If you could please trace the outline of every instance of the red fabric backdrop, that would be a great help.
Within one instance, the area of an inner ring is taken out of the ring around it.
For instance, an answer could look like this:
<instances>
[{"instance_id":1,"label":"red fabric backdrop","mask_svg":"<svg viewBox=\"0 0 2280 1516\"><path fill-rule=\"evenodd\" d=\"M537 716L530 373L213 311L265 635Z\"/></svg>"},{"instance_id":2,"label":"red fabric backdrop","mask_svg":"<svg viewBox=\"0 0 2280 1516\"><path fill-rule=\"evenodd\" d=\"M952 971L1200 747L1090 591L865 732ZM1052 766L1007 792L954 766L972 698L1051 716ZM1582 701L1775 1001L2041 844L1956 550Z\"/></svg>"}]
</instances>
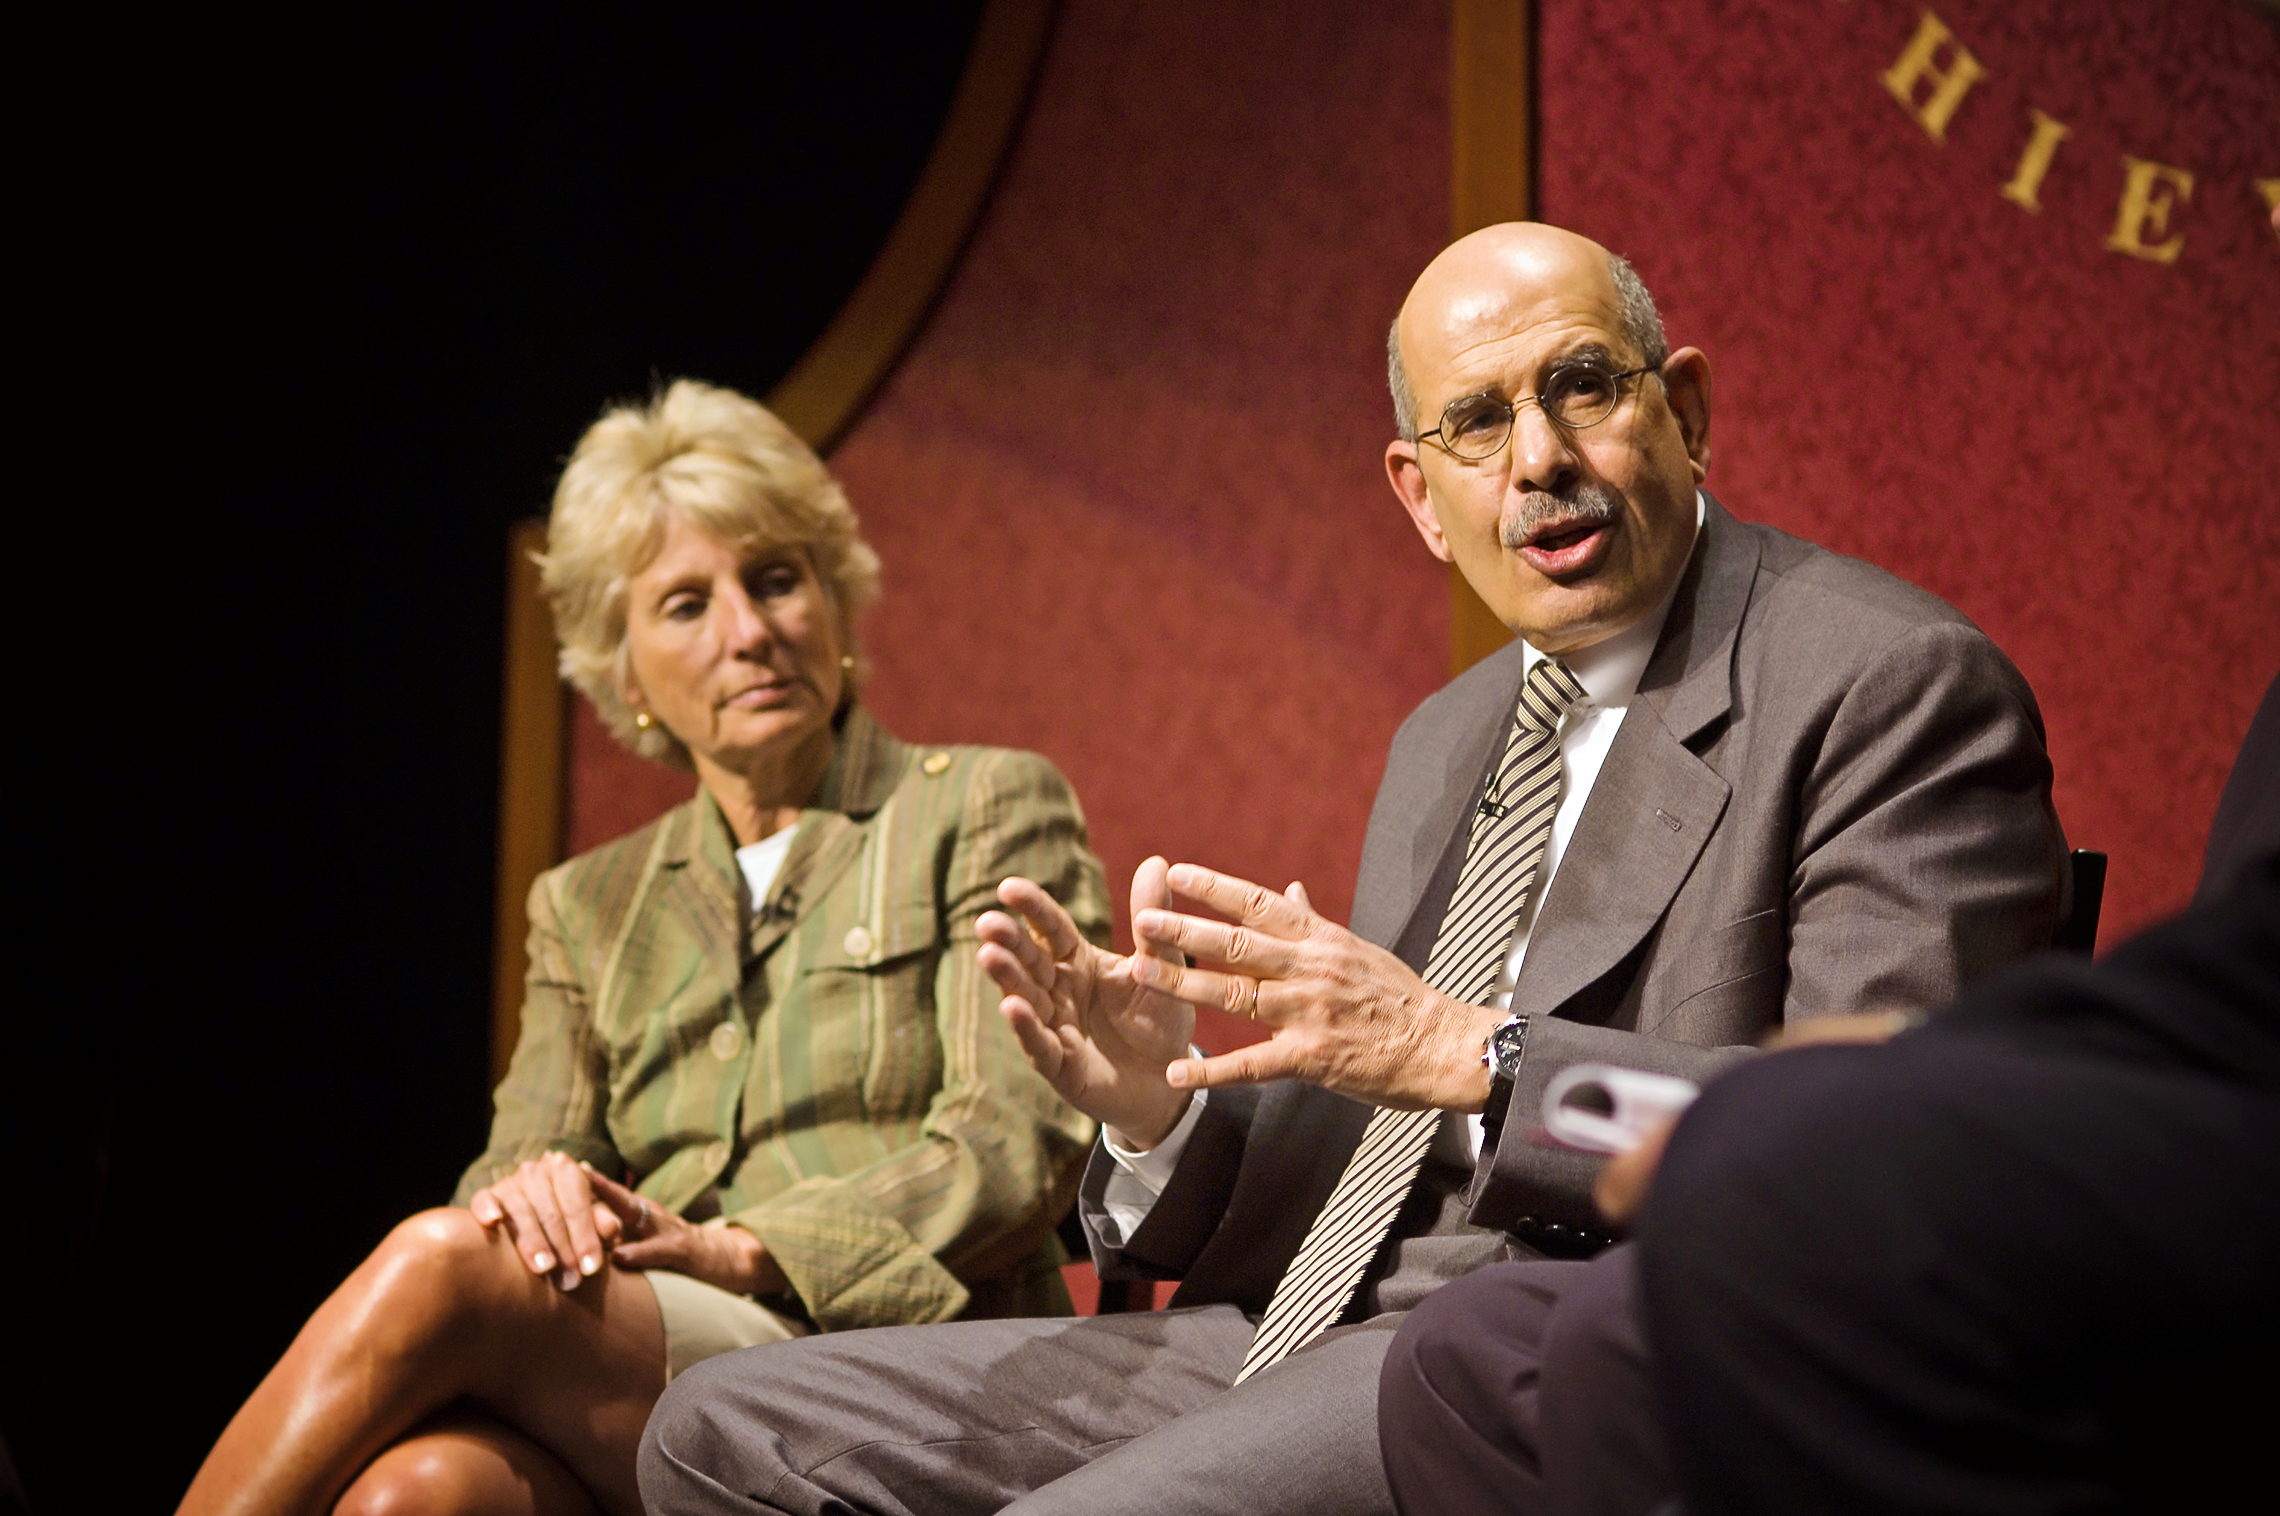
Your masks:
<instances>
[{"instance_id":1,"label":"red fabric backdrop","mask_svg":"<svg viewBox=\"0 0 2280 1516\"><path fill-rule=\"evenodd\" d=\"M1923 24L1919 0L1681 0L1646 8L1545 0L1541 211L1634 257L1663 308L1674 340L1703 347L1714 371L1713 488L1740 512L1877 563L1945 597L1979 622L2022 668L2042 702L2057 771L2057 807L2073 841L2113 855L2104 942L2188 898L2225 770L2280 659L2280 249L2253 181L2280 174L2280 42L2234 0L1932 0L1937 16L1985 69L1935 142L1881 82ZM2124 185L2123 154L2190 170L2195 188L2167 229L2186 240L2171 265L2107 250ZM2030 136L2030 107L2067 125L2032 214L2002 197Z\"/></svg>"},{"instance_id":2,"label":"red fabric backdrop","mask_svg":"<svg viewBox=\"0 0 2280 1516\"><path fill-rule=\"evenodd\" d=\"M2280 172L2280 48L2228 0L2124 0L2089 9L2048 1L1941 0L1940 16L1985 68L1936 143L1880 81L1915 33L1921 10L1900 0L1676 0L1650 9L1543 0L1542 210L1632 256L1663 304L1675 340L1705 347L1715 368L1714 486L1737 510L1879 563L1955 601L2015 656L2044 701L2070 834L2114 854L2106 939L2185 899L2226 762L2280 653L2280 255L2250 181ZM1383 482L1383 327L1447 228L1447 12L1438 2L1130 6L1071 0L1009 170L940 311L834 462L887 565L887 595L869 623L873 709L909 739L1020 744L1053 756L1082 793L1116 891L1151 850L1310 890L1342 917L1386 740L1447 669L1446 585ZM572 848L592 846L688 793L687 783L623 756L582 711L574 742ZM2186 245L2167 266L2108 251L2127 153L2192 170L2194 195L2171 216ZM2031 214L2000 197L2028 137L2030 106L2068 125Z\"/></svg>"}]
</instances>

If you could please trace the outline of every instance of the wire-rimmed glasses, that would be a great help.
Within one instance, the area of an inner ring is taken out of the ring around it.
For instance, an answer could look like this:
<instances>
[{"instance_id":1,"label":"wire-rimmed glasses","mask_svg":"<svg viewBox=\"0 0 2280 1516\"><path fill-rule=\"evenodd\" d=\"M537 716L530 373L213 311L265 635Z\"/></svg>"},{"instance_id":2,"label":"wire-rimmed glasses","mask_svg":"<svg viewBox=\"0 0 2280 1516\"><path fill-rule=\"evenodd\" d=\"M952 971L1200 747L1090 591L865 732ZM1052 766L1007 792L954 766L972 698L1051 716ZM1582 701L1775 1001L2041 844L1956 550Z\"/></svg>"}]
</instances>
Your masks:
<instances>
[{"instance_id":1,"label":"wire-rimmed glasses","mask_svg":"<svg viewBox=\"0 0 2280 1516\"><path fill-rule=\"evenodd\" d=\"M1650 365L1616 373L1587 363L1555 370L1540 393L1509 403L1491 393L1462 396L1447 406L1436 429L1420 435L1419 442L1437 438L1440 446L1454 457L1473 463L1495 456L1511 435L1517 406L1534 402L1552 422L1566 430L1579 430L1598 424L1612 414L1620 399L1623 381L1658 370Z\"/></svg>"}]
</instances>

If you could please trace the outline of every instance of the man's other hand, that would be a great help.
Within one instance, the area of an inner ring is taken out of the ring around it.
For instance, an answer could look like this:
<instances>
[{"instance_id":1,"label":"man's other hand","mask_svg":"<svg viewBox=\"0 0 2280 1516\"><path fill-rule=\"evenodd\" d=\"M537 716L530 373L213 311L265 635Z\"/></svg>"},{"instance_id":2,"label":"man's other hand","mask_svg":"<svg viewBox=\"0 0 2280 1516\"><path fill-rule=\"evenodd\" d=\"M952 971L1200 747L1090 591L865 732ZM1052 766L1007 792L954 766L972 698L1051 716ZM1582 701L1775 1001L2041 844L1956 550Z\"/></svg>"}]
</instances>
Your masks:
<instances>
[{"instance_id":1,"label":"man's other hand","mask_svg":"<svg viewBox=\"0 0 2280 1516\"><path fill-rule=\"evenodd\" d=\"M1165 1067L1190 1049L1195 1014L1187 1003L1149 987L1134 971L1152 952L1178 954L1143 942L1139 953L1128 959L1085 942L1068 913L1034 881L1009 877L997 891L1008 912L986 912L978 921L980 965L1005 993L1000 1008L1030 1061L1062 1097L1109 1128L1110 1139L1129 1151L1146 1151L1164 1139L1184 1115L1192 1095L1167 1083ZM1155 856L1141 864L1134 877L1131 904L1134 916L1169 903L1165 860Z\"/></svg>"},{"instance_id":2,"label":"man's other hand","mask_svg":"<svg viewBox=\"0 0 2280 1516\"><path fill-rule=\"evenodd\" d=\"M1172 894L1230 918L1232 924L1164 909L1141 909L1136 889L1133 918L1136 939L1161 950L1134 966L1135 978L1171 996L1258 1022L1270 1032L1268 1039L1215 1058L1181 1059L1165 1070L1173 1086L1190 1089L1294 1077L1386 1108L1479 1111L1486 1100L1490 1077L1480 1055L1486 1038L1501 1017L1489 1008L1463 1005L1433 989L1397 958L1313 912L1299 884L1285 894L1204 868L1182 864L1168 870ZM1224 972L1181 966L1182 952L1221 965Z\"/></svg>"},{"instance_id":3,"label":"man's other hand","mask_svg":"<svg viewBox=\"0 0 2280 1516\"><path fill-rule=\"evenodd\" d=\"M1592 1189L1595 1204L1605 1218L1619 1227L1629 1227L1645 1203L1671 1133L1681 1117L1674 1116L1647 1134L1635 1148L1610 1158L1604 1165ZM1837 1044L1880 1044L1920 1023L1922 1017L1908 1012L1838 1013L1804 1019L1770 1035L1763 1044L1768 1051Z\"/></svg>"},{"instance_id":4,"label":"man's other hand","mask_svg":"<svg viewBox=\"0 0 2280 1516\"><path fill-rule=\"evenodd\" d=\"M1881 1011L1860 1013L1842 1013L1813 1016L1791 1022L1767 1035L1760 1044L1766 1051L1776 1051L1823 1044L1879 1044L1924 1022L1922 1014L1908 1011Z\"/></svg>"},{"instance_id":5,"label":"man's other hand","mask_svg":"<svg viewBox=\"0 0 2280 1516\"><path fill-rule=\"evenodd\" d=\"M1646 1133L1636 1147L1607 1159L1593 1185L1593 1199L1602 1216L1619 1228L1627 1228L1642 1209L1671 1134L1680 1119L1674 1115Z\"/></svg>"}]
</instances>

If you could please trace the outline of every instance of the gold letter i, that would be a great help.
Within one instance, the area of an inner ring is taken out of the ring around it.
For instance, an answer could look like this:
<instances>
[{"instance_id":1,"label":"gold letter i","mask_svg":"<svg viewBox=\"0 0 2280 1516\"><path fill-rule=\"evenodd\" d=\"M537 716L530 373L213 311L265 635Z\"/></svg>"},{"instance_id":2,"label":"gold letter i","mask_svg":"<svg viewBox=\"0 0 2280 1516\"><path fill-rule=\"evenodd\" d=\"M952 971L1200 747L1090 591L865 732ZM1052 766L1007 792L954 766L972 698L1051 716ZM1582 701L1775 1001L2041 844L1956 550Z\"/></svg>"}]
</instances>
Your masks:
<instances>
[{"instance_id":1,"label":"gold letter i","mask_svg":"<svg viewBox=\"0 0 2280 1516\"><path fill-rule=\"evenodd\" d=\"M2070 128L2041 111L2030 107L2033 131L2020 159L2014 177L2001 191L2003 197L2031 213L2040 212L2038 190L2048 172L2059 144L2071 134Z\"/></svg>"}]
</instances>

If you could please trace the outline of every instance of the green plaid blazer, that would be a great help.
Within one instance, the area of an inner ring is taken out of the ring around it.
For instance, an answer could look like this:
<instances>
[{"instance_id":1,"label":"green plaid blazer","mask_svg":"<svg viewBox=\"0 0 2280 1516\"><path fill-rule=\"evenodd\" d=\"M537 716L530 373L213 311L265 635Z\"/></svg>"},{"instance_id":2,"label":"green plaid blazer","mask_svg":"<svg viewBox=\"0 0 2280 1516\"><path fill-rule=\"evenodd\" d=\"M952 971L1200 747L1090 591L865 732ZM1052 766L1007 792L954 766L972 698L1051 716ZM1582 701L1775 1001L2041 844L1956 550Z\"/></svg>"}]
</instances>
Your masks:
<instances>
[{"instance_id":1,"label":"green plaid blazer","mask_svg":"<svg viewBox=\"0 0 2280 1516\"><path fill-rule=\"evenodd\" d=\"M704 792L652 824L541 875L531 892L528 990L517 1051L500 1087L488 1149L460 1180L456 1204L527 1159L556 1149L632 1179L644 1196L695 1221L723 1217L762 1238L814 1321L826 1330L1067 1308L1053 1226L1070 1199L1095 1128L1033 1072L996 1008L1001 995L977 966L975 922L1006 875L1028 875L1051 892L1095 941L1106 941L1110 912L1075 793L1048 760L1022 751L975 747L911 749L856 709L849 712L835 757L765 902L751 909L725 817Z\"/></svg>"}]
</instances>

